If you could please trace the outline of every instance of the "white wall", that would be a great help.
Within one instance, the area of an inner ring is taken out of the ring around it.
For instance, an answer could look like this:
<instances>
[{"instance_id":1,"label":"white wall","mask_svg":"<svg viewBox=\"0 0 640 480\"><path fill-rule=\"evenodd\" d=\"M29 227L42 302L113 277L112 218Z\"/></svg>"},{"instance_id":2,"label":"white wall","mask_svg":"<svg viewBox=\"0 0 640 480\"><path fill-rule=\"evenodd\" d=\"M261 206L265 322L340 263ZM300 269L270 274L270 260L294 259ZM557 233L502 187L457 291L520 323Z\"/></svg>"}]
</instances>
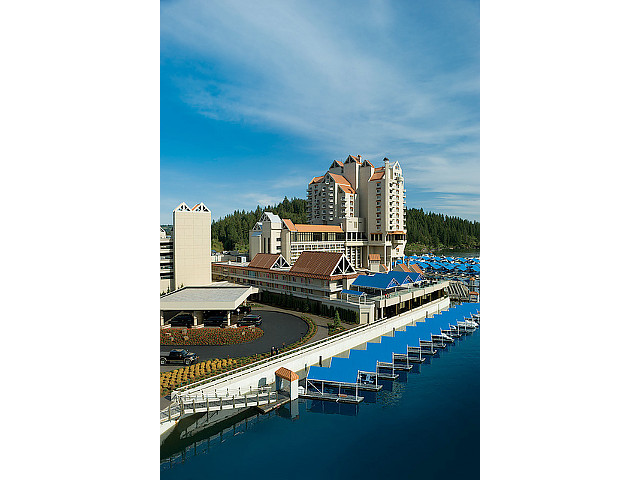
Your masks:
<instances>
[{"instance_id":1,"label":"white wall","mask_svg":"<svg viewBox=\"0 0 640 480\"><path fill-rule=\"evenodd\" d=\"M270 384L275 382L275 373L277 369L283 366L295 372L300 372L313 365L317 365L321 355L324 363L331 357L392 331L410 324L417 320L423 319L427 314L431 315L449 307L449 297L437 301L381 322L375 323L353 331L348 334L328 341L321 344L270 362L206 385L190 389L185 393L196 393L203 392L207 395L222 394L228 389L230 394L239 389L243 390Z\"/></svg>"},{"instance_id":2,"label":"white wall","mask_svg":"<svg viewBox=\"0 0 640 480\"><path fill-rule=\"evenodd\" d=\"M174 230L173 234L174 244L174 270L175 288L179 288L181 285L188 286L207 285L211 283L211 213L207 211L179 211L175 210L173 216Z\"/></svg>"}]
</instances>

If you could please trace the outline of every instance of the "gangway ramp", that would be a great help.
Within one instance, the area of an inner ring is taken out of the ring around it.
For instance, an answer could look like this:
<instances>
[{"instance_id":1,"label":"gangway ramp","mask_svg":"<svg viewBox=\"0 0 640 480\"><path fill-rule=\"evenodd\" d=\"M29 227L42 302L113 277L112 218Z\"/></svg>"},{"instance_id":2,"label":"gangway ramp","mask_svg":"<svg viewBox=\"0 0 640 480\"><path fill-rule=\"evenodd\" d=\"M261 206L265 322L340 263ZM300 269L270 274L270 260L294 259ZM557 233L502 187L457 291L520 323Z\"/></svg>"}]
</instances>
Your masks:
<instances>
[{"instance_id":1,"label":"gangway ramp","mask_svg":"<svg viewBox=\"0 0 640 480\"><path fill-rule=\"evenodd\" d=\"M255 406L268 405L278 401L278 395L276 391L271 391L270 387L261 387L255 390L246 391L242 393L221 396L200 394L182 395L176 398L174 402L160 412L160 423L168 421L175 421L186 415L198 413L207 413L225 410L231 410Z\"/></svg>"}]
</instances>

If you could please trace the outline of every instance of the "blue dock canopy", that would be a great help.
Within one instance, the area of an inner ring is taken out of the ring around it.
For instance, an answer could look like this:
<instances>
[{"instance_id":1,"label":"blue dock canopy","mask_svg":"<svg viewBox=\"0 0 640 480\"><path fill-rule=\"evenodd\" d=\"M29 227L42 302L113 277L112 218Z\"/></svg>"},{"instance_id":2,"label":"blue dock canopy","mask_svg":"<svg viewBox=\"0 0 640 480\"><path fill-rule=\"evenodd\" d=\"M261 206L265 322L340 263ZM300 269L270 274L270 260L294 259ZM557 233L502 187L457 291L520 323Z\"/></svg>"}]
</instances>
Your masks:
<instances>
[{"instance_id":1,"label":"blue dock canopy","mask_svg":"<svg viewBox=\"0 0 640 480\"><path fill-rule=\"evenodd\" d=\"M392 277L385 274L378 274L370 276L365 275L361 275L356 278L352 284L352 286L371 288L383 290L386 290L391 288L400 286L400 283Z\"/></svg>"},{"instance_id":2,"label":"blue dock canopy","mask_svg":"<svg viewBox=\"0 0 640 480\"><path fill-rule=\"evenodd\" d=\"M331 368L315 366L311 366L307 376L308 380L314 380L345 384L354 384L358 382L358 371L376 373L377 362L393 362L393 353L407 353L407 346L419 347L419 340L431 340L431 334L440 334L442 329L448 329L450 325L454 325L465 318L469 318L471 314L479 313L479 303L467 303L454 306L429 318L406 327L404 331L397 330L393 337L382 336L380 343L367 342L365 350L350 350L348 358L336 357L331 358Z\"/></svg>"},{"instance_id":3,"label":"blue dock canopy","mask_svg":"<svg viewBox=\"0 0 640 480\"><path fill-rule=\"evenodd\" d=\"M360 296L365 294L365 293L360 291L354 290L342 290L341 293Z\"/></svg>"}]
</instances>

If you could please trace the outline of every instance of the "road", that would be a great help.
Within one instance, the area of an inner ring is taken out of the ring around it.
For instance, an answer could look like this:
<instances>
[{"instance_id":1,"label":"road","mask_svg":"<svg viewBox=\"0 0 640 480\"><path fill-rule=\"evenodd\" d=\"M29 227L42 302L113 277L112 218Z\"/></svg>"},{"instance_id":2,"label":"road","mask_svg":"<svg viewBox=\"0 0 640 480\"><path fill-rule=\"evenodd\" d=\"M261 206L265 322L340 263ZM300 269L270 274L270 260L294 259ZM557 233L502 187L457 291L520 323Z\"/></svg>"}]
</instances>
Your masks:
<instances>
[{"instance_id":1,"label":"road","mask_svg":"<svg viewBox=\"0 0 640 480\"><path fill-rule=\"evenodd\" d=\"M308 328L306 323L300 318L290 314L259 309L253 309L251 313L261 314L263 320L260 328L264 330L264 335L253 342L232 345L210 346L161 346L159 351L167 351L173 348L184 348L199 355L199 361L204 361L209 359L247 356L259 353L269 353L272 346L282 348L283 344L287 345L296 342L307 333ZM182 365L173 364L160 367L161 373L182 367Z\"/></svg>"}]
</instances>

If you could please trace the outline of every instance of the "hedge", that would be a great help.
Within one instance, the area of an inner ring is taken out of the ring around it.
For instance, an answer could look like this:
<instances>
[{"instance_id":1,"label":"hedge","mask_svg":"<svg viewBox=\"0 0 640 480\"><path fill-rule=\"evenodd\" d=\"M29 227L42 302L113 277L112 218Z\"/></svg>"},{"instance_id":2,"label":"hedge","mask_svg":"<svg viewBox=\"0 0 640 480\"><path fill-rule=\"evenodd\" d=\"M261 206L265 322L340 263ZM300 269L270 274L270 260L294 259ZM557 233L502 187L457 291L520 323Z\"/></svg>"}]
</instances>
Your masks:
<instances>
[{"instance_id":1,"label":"hedge","mask_svg":"<svg viewBox=\"0 0 640 480\"><path fill-rule=\"evenodd\" d=\"M262 329L255 327L239 327L237 328L207 328L193 329L179 328L161 329L160 334L160 344L168 346L197 345L230 345L251 342L261 337L265 333Z\"/></svg>"},{"instance_id":2,"label":"hedge","mask_svg":"<svg viewBox=\"0 0 640 480\"><path fill-rule=\"evenodd\" d=\"M359 313L353 310L345 309L338 307L328 306L318 301L302 298L295 297L289 294L285 294L268 292L260 292L260 302L266 304L285 308L307 313L310 313L331 318L334 318L336 312L338 312L342 321L355 324L359 323Z\"/></svg>"}]
</instances>

